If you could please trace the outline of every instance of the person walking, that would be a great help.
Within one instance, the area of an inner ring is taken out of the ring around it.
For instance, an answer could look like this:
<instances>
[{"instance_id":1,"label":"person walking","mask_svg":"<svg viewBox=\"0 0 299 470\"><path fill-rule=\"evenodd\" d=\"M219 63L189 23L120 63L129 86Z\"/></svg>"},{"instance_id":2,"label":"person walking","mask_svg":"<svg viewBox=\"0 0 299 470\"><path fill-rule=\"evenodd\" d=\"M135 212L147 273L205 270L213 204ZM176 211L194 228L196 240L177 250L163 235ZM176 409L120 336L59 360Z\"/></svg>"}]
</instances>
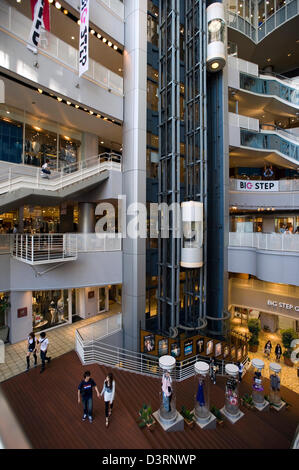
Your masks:
<instances>
[{"instance_id":1,"label":"person walking","mask_svg":"<svg viewBox=\"0 0 299 470\"><path fill-rule=\"evenodd\" d=\"M26 371L28 371L30 367L30 357L31 353L33 353L34 361L34 366L38 365L37 364L37 351L36 346L37 340L36 340L34 332L31 332L29 335L27 340L28 344L28 350L26 355L27 367Z\"/></svg>"},{"instance_id":2,"label":"person walking","mask_svg":"<svg viewBox=\"0 0 299 470\"><path fill-rule=\"evenodd\" d=\"M95 382L91 377L90 371L86 371L84 374L83 379L80 383L78 387L78 404L80 404L80 396L81 396L83 407L83 416L82 420L85 421L88 415L89 422L92 423L93 421L93 389L94 387L96 392L99 399L100 397L99 391Z\"/></svg>"},{"instance_id":3,"label":"person walking","mask_svg":"<svg viewBox=\"0 0 299 470\"><path fill-rule=\"evenodd\" d=\"M109 373L106 378L104 382L103 387L101 394L101 396L104 395L106 424L105 422L106 427L110 426L109 425L109 418L111 417L113 405L115 394L115 381L113 378L113 374Z\"/></svg>"},{"instance_id":4,"label":"person walking","mask_svg":"<svg viewBox=\"0 0 299 470\"><path fill-rule=\"evenodd\" d=\"M40 373L43 373L45 369L45 362L46 360L49 364L51 360L51 357L47 357L47 352L49 344L49 341L47 337L45 332L41 332L39 341L40 351L41 362L42 362Z\"/></svg>"},{"instance_id":5,"label":"person walking","mask_svg":"<svg viewBox=\"0 0 299 470\"><path fill-rule=\"evenodd\" d=\"M243 372L244 366L245 365L241 362L238 362L237 364L239 371L239 383L241 383L242 379Z\"/></svg>"},{"instance_id":6,"label":"person walking","mask_svg":"<svg viewBox=\"0 0 299 470\"><path fill-rule=\"evenodd\" d=\"M280 362L280 360L282 353L282 349L280 344L278 343L275 348L276 361L279 362Z\"/></svg>"},{"instance_id":7,"label":"person walking","mask_svg":"<svg viewBox=\"0 0 299 470\"><path fill-rule=\"evenodd\" d=\"M271 352L272 348L272 345L270 340L269 339L265 345L264 352L264 353L269 360Z\"/></svg>"},{"instance_id":8,"label":"person walking","mask_svg":"<svg viewBox=\"0 0 299 470\"><path fill-rule=\"evenodd\" d=\"M215 358L214 357L210 359L210 378L214 385L215 383L216 385L216 373L218 369L215 362Z\"/></svg>"}]
</instances>

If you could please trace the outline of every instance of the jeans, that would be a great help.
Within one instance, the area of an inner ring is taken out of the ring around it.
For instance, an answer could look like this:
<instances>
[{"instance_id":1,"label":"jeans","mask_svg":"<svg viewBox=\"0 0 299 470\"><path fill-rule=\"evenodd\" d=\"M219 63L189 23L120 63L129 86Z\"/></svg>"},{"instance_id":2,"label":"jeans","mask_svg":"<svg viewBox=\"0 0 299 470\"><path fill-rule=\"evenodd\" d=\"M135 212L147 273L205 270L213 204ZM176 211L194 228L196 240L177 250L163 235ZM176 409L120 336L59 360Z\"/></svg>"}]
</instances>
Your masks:
<instances>
[{"instance_id":1,"label":"jeans","mask_svg":"<svg viewBox=\"0 0 299 470\"><path fill-rule=\"evenodd\" d=\"M45 361L47 360L49 363L49 358L47 356L47 351L42 351L41 349L40 354L40 356L42 364L42 369L46 368L45 367Z\"/></svg>"},{"instance_id":2,"label":"jeans","mask_svg":"<svg viewBox=\"0 0 299 470\"><path fill-rule=\"evenodd\" d=\"M105 415L107 419L109 416L109 407L112 412L113 404L113 402L111 405L109 401L105 401Z\"/></svg>"},{"instance_id":3,"label":"jeans","mask_svg":"<svg viewBox=\"0 0 299 470\"><path fill-rule=\"evenodd\" d=\"M82 398L82 402L84 411L84 414L90 416L88 417L92 417L93 407L93 402L92 397L88 398Z\"/></svg>"}]
</instances>

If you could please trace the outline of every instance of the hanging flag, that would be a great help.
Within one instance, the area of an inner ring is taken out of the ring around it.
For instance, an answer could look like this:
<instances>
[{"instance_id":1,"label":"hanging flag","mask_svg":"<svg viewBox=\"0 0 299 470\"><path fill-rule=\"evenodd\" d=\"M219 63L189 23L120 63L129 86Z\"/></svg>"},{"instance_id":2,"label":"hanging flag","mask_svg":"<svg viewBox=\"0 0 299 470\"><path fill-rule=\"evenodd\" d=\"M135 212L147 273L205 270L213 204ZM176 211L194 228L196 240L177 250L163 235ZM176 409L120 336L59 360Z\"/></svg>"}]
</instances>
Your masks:
<instances>
[{"instance_id":1,"label":"hanging flag","mask_svg":"<svg viewBox=\"0 0 299 470\"><path fill-rule=\"evenodd\" d=\"M48 2L44 0L37 0L34 6L34 11L32 27L30 32L29 41L29 45L26 46L35 53L37 53L37 49L39 42L41 34L41 29L45 24L43 16L44 14L44 9L45 5L49 6ZM49 28L49 21L48 23L47 22ZM49 15L48 18L49 20Z\"/></svg>"},{"instance_id":2,"label":"hanging flag","mask_svg":"<svg viewBox=\"0 0 299 470\"><path fill-rule=\"evenodd\" d=\"M47 30L50 31L50 6L48 1L46 0L44 0L43 12L42 19L43 19L42 23L42 27ZM38 0L31 0L31 4L32 20L34 19L35 11L36 6L38 2Z\"/></svg>"},{"instance_id":3,"label":"hanging flag","mask_svg":"<svg viewBox=\"0 0 299 470\"><path fill-rule=\"evenodd\" d=\"M79 77L88 70L89 64L88 48L89 46L89 0L80 0L80 25L79 48Z\"/></svg>"}]
</instances>

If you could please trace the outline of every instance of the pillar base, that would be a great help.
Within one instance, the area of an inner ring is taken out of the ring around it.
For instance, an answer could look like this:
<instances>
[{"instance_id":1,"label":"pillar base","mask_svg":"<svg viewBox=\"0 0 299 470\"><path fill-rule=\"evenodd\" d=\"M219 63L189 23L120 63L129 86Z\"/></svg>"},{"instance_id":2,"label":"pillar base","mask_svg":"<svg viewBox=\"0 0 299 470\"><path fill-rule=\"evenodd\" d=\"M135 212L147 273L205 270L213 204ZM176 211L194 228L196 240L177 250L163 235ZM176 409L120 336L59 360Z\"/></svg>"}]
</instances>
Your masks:
<instances>
[{"instance_id":1,"label":"pillar base","mask_svg":"<svg viewBox=\"0 0 299 470\"><path fill-rule=\"evenodd\" d=\"M215 429L217 424L217 420L215 416L211 413L210 414L205 420L196 419L195 414L194 415L194 420L197 425L200 426L201 429ZM191 412L194 413L194 410Z\"/></svg>"},{"instance_id":2,"label":"pillar base","mask_svg":"<svg viewBox=\"0 0 299 470\"><path fill-rule=\"evenodd\" d=\"M272 403L271 408L277 411L278 412L282 410L286 407L286 403L283 401L281 401L281 404L277 406L274 406Z\"/></svg>"},{"instance_id":3,"label":"pillar base","mask_svg":"<svg viewBox=\"0 0 299 470\"><path fill-rule=\"evenodd\" d=\"M220 410L223 415L233 424L235 424L238 420L244 416L244 413L239 410L239 413L236 415L232 415L227 412L225 406Z\"/></svg>"},{"instance_id":4,"label":"pillar base","mask_svg":"<svg viewBox=\"0 0 299 470\"><path fill-rule=\"evenodd\" d=\"M184 431L184 420L182 416L177 411L177 415L176 420L170 423L167 423L163 420L161 420L160 414L159 410L153 413L154 417L163 429L164 431L169 432Z\"/></svg>"},{"instance_id":5,"label":"pillar base","mask_svg":"<svg viewBox=\"0 0 299 470\"><path fill-rule=\"evenodd\" d=\"M259 404L254 404L255 408L260 411L267 411L269 408L270 404L266 399L263 403Z\"/></svg>"}]
</instances>

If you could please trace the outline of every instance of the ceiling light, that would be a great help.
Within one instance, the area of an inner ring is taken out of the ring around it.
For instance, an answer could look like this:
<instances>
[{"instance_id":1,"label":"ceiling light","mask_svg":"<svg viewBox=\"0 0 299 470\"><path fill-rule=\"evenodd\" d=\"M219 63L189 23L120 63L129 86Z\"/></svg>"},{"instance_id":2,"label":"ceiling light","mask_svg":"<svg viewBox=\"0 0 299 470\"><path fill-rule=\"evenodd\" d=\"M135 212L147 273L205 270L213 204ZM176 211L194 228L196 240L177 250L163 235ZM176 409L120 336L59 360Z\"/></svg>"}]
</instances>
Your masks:
<instances>
[{"instance_id":1,"label":"ceiling light","mask_svg":"<svg viewBox=\"0 0 299 470\"><path fill-rule=\"evenodd\" d=\"M38 131L41 131L42 129L36 126L33 126L34 129Z\"/></svg>"},{"instance_id":2,"label":"ceiling light","mask_svg":"<svg viewBox=\"0 0 299 470\"><path fill-rule=\"evenodd\" d=\"M61 9L61 5L57 0L55 3L55 6L57 9Z\"/></svg>"},{"instance_id":3,"label":"ceiling light","mask_svg":"<svg viewBox=\"0 0 299 470\"><path fill-rule=\"evenodd\" d=\"M117 70L120 72L123 70L120 68Z\"/></svg>"},{"instance_id":4,"label":"ceiling light","mask_svg":"<svg viewBox=\"0 0 299 470\"><path fill-rule=\"evenodd\" d=\"M42 94L43 92L43 90L39 88L38 89L38 93Z\"/></svg>"},{"instance_id":5,"label":"ceiling light","mask_svg":"<svg viewBox=\"0 0 299 470\"><path fill-rule=\"evenodd\" d=\"M97 33L97 36L100 40L102 36L101 35L101 34Z\"/></svg>"},{"instance_id":6,"label":"ceiling light","mask_svg":"<svg viewBox=\"0 0 299 470\"><path fill-rule=\"evenodd\" d=\"M117 50L119 48L115 45L113 46L114 50Z\"/></svg>"},{"instance_id":7,"label":"ceiling light","mask_svg":"<svg viewBox=\"0 0 299 470\"><path fill-rule=\"evenodd\" d=\"M77 108L78 110L79 106L78 103L77 105L76 103L75 108Z\"/></svg>"},{"instance_id":8,"label":"ceiling light","mask_svg":"<svg viewBox=\"0 0 299 470\"><path fill-rule=\"evenodd\" d=\"M57 99L60 103L62 100L62 98L58 97L57 96Z\"/></svg>"},{"instance_id":9,"label":"ceiling light","mask_svg":"<svg viewBox=\"0 0 299 470\"><path fill-rule=\"evenodd\" d=\"M93 115L94 113L94 112L90 110L89 113L89 114Z\"/></svg>"},{"instance_id":10,"label":"ceiling light","mask_svg":"<svg viewBox=\"0 0 299 470\"><path fill-rule=\"evenodd\" d=\"M21 0L17 0L17 3L21 3Z\"/></svg>"},{"instance_id":11,"label":"ceiling light","mask_svg":"<svg viewBox=\"0 0 299 470\"><path fill-rule=\"evenodd\" d=\"M10 114L10 111L7 110L6 113L9 114Z\"/></svg>"},{"instance_id":12,"label":"ceiling light","mask_svg":"<svg viewBox=\"0 0 299 470\"><path fill-rule=\"evenodd\" d=\"M106 117L104 117L104 120L108 120L108 118Z\"/></svg>"},{"instance_id":13,"label":"ceiling light","mask_svg":"<svg viewBox=\"0 0 299 470\"><path fill-rule=\"evenodd\" d=\"M52 4L54 0L48 0L49 3Z\"/></svg>"},{"instance_id":14,"label":"ceiling light","mask_svg":"<svg viewBox=\"0 0 299 470\"><path fill-rule=\"evenodd\" d=\"M105 38L103 38L103 42L106 43L107 41L107 39Z\"/></svg>"},{"instance_id":15,"label":"ceiling light","mask_svg":"<svg viewBox=\"0 0 299 470\"><path fill-rule=\"evenodd\" d=\"M63 137L67 140L70 140L70 137L66 136Z\"/></svg>"},{"instance_id":16,"label":"ceiling light","mask_svg":"<svg viewBox=\"0 0 299 470\"><path fill-rule=\"evenodd\" d=\"M75 37L73 36L70 38L73 40L75 40Z\"/></svg>"},{"instance_id":17,"label":"ceiling light","mask_svg":"<svg viewBox=\"0 0 299 470\"><path fill-rule=\"evenodd\" d=\"M108 46L111 47L112 46L112 42L110 41L108 41Z\"/></svg>"},{"instance_id":18,"label":"ceiling light","mask_svg":"<svg viewBox=\"0 0 299 470\"><path fill-rule=\"evenodd\" d=\"M95 34L95 30L91 29L90 32L93 36Z\"/></svg>"},{"instance_id":19,"label":"ceiling light","mask_svg":"<svg viewBox=\"0 0 299 470\"><path fill-rule=\"evenodd\" d=\"M77 24L80 25L81 21L80 23L80 18L78 21L77 19Z\"/></svg>"},{"instance_id":20,"label":"ceiling light","mask_svg":"<svg viewBox=\"0 0 299 470\"><path fill-rule=\"evenodd\" d=\"M102 144L104 144L104 141L99 142Z\"/></svg>"},{"instance_id":21,"label":"ceiling light","mask_svg":"<svg viewBox=\"0 0 299 470\"><path fill-rule=\"evenodd\" d=\"M101 118L101 115L99 114L96 115L97 118Z\"/></svg>"},{"instance_id":22,"label":"ceiling light","mask_svg":"<svg viewBox=\"0 0 299 470\"><path fill-rule=\"evenodd\" d=\"M271 61L271 58L268 58L266 59L268 63L269 62Z\"/></svg>"},{"instance_id":23,"label":"ceiling light","mask_svg":"<svg viewBox=\"0 0 299 470\"><path fill-rule=\"evenodd\" d=\"M64 9L63 12L66 16L68 14L68 10L66 9Z\"/></svg>"},{"instance_id":24,"label":"ceiling light","mask_svg":"<svg viewBox=\"0 0 299 470\"><path fill-rule=\"evenodd\" d=\"M121 146L120 151L122 151L122 147Z\"/></svg>"},{"instance_id":25,"label":"ceiling light","mask_svg":"<svg viewBox=\"0 0 299 470\"><path fill-rule=\"evenodd\" d=\"M65 102L68 103L66 104L70 106L72 103L69 101Z\"/></svg>"},{"instance_id":26,"label":"ceiling light","mask_svg":"<svg viewBox=\"0 0 299 470\"><path fill-rule=\"evenodd\" d=\"M292 54L293 53L288 53L288 56L289 58Z\"/></svg>"},{"instance_id":27,"label":"ceiling light","mask_svg":"<svg viewBox=\"0 0 299 470\"><path fill-rule=\"evenodd\" d=\"M215 62L211 64L211 68L215 70L219 67L219 63L217 62Z\"/></svg>"}]
</instances>

